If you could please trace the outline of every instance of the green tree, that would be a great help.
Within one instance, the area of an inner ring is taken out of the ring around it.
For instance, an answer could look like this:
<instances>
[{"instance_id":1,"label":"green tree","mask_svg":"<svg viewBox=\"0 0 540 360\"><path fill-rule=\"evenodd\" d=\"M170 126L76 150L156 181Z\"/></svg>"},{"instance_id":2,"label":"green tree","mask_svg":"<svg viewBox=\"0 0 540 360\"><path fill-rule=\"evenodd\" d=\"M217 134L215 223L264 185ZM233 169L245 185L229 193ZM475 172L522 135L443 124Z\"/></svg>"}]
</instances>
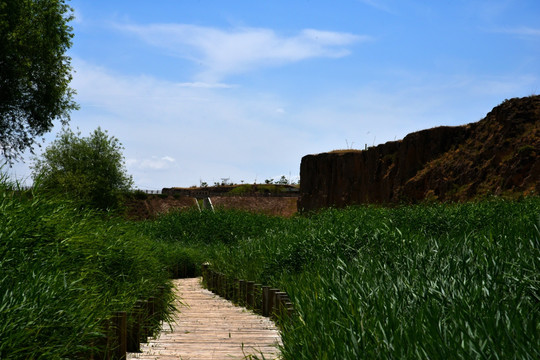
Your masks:
<instances>
[{"instance_id":1,"label":"green tree","mask_svg":"<svg viewBox=\"0 0 540 360\"><path fill-rule=\"evenodd\" d=\"M40 158L36 158L33 167L33 176L37 188L56 195L62 195L98 209L112 209L118 206L121 193L129 190L133 183L125 168L125 162L122 153L123 148L119 140L98 128L89 137L82 137L69 129L64 129L44 152Z\"/></svg>"},{"instance_id":2,"label":"green tree","mask_svg":"<svg viewBox=\"0 0 540 360\"><path fill-rule=\"evenodd\" d=\"M7 162L18 160L26 149L32 150L34 143L53 127L53 122L59 120L64 126L69 120L69 111L78 108L73 98L75 92L68 85L72 78L70 59L65 53L72 43L73 29L68 24L73 18L72 9L66 4L66 0L0 0L0 152Z\"/></svg>"}]
</instances>

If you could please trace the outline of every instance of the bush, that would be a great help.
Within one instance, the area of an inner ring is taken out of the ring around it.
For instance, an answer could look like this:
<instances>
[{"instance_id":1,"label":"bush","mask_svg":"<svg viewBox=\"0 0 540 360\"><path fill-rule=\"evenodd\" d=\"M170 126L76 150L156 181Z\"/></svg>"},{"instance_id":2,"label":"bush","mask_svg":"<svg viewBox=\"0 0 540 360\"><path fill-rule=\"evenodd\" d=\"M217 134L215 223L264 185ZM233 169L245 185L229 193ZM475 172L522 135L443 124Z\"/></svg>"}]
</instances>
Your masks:
<instances>
[{"instance_id":1,"label":"bush","mask_svg":"<svg viewBox=\"0 0 540 360\"><path fill-rule=\"evenodd\" d=\"M98 128L88 137L81 137L80 133L76 134L69 129L64 129L45 151L40 158L36 158L33 168L33 175L36 187L54 195L58 195L72 199L83 205L104 210L118 207L121 193L129 190L132 185L132 178L126 173L122 151L122 147L119 140Z\"/></svg>"},{"instance_id":2,"label":"bush","mask_svg":"<svg viewBox=\"0 0 540 360\"><path fill-rule=\"evenodd\" d=\"M141 190L135 190L133 193L133 197L138 200L146 200L148 198L148 194L145 192Z\"/></svg>"}]
</instances>

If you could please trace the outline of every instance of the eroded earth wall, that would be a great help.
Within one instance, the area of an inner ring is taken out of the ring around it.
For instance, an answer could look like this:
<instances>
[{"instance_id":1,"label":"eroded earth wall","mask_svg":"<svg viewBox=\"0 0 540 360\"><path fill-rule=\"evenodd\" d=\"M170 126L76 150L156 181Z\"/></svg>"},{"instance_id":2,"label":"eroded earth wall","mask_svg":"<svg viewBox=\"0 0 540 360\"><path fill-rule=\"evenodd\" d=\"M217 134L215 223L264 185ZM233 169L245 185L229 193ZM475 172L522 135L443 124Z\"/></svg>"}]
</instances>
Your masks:
<instances>
[{"instance_id":1,"label":"eroded earth wall","mask_svg":"<svg viewBox=\"0 0 540 360\"><path fill-rule=\"evenodd\" d=\"M390 142L362 151L337 151L302 157L300 172L301 183L298 204L299 211L308 211L330 206L341 207L353 204L411 202L420 201L427 198L441 200L464 200L485 195L531 194L540 192L540 163L538 155L540 151L540 96L507 100L496 107L479 122L456 127L438 127L409 134L403 140Z\"/></svg>"}]
</instances>

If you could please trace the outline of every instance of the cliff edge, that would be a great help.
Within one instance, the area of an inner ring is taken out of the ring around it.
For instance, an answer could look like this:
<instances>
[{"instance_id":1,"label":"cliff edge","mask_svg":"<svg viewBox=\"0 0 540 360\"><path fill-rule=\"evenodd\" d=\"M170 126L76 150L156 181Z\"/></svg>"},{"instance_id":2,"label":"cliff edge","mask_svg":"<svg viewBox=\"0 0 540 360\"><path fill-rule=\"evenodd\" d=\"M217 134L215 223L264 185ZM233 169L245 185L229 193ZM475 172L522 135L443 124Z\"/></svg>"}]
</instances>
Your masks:
<instances>
[{"instance_id":1,"label":"cliff edge","mask_svg":"<svg viewBox=\"0 0 540 360\"><path fill-rule=\"evenodd\" d=\"M442 126L409 134L403 140L388 142L363 151L357 150L337 151L302 157L300 172L301 183L298 207L299 211L308 211L330 206L343 207L351 204L413 202L424 200L459 201L472 199L491 194L496 195L514 196L540 193L540 95L506 100L487 114L485 118L478 122L456 127Z\"/></svg>"}]
</instances>

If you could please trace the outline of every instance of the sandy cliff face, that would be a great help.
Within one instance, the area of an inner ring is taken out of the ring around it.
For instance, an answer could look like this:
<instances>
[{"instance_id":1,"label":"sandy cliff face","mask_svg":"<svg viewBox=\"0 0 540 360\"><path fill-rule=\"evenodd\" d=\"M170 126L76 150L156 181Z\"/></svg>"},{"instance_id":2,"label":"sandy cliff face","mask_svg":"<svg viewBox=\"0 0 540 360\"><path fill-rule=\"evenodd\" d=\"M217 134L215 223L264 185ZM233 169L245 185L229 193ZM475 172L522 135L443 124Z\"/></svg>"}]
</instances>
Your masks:
<instances>
[{"instance_id":1,"label":"sandy cliff face","mask_svg":"<svg viewBox=\"0 0 540 360\"><path fill-rule=\"evenodd\" d=\"M388 203L404 201L418 201L426 198L444 200L464 200L487 194L526 194L540 191L540 163L538 156L540 149L540 95L525 98L508 100L495 108L480 122L457 127L439 127L409 134L403 140L390 142L362 151L341 151L304 156L300 169L301 183L298 209L306 211L332 206L340 207L362 203Z\"/></svg>"}]
</instances>

